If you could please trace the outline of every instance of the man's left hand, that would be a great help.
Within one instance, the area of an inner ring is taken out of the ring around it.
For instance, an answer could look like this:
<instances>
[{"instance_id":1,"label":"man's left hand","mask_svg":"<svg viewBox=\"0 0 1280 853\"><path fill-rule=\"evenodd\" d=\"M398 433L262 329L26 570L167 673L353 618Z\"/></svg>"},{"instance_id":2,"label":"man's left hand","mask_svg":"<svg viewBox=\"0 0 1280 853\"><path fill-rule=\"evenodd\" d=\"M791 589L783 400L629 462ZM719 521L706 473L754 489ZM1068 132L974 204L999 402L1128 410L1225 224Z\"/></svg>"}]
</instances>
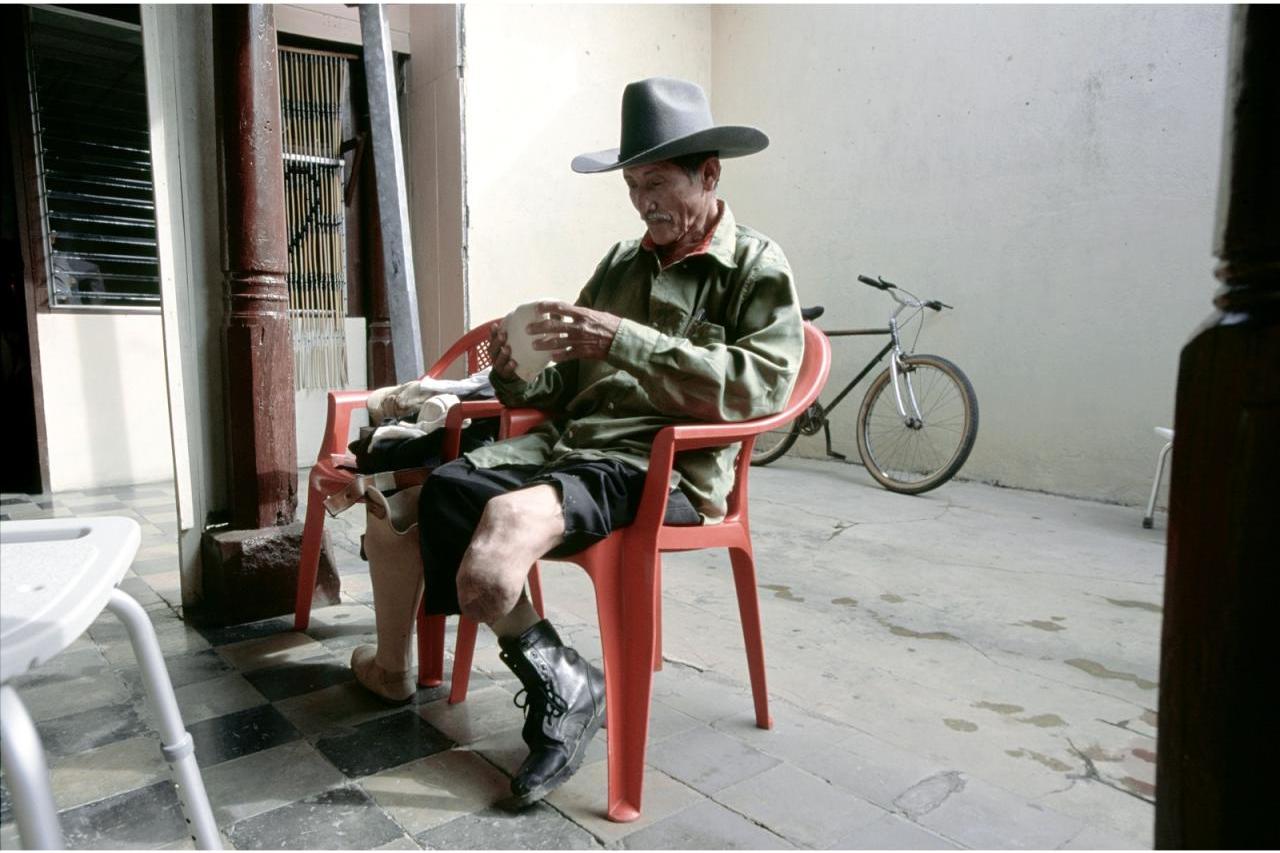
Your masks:
<instances>
[{"instance_id":1,"label":"man's left hand","mask_svg":"<svg viewBox=\"0 0 1280 853\"><path fill-rule=\"evenodd\" d=\"M537 303L537 314L550 314L549 318L536 321L527 325L526 331L535 338L533 345L535 350L549 352L553 361L560 362L581 358L605 359L623 318L616 315L574 305L560 301L545 301Z\"/></svg>"}]
</instances>

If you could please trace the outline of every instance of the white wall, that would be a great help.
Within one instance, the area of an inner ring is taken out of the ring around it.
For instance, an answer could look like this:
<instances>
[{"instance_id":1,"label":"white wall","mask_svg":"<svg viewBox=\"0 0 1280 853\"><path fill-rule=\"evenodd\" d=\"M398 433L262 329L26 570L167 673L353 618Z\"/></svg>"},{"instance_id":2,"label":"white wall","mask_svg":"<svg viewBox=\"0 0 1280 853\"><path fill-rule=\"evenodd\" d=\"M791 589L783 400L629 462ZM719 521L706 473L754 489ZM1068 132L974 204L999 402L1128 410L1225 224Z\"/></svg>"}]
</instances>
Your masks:
<instances>
[{"instance_id":1,"label":"white wall","mask_svg":"<svg viewBox=\"0 0 1280 853\"><path fill-rule=\"evenodd\" d=\"M983 424L965 476L1030 488L1135 503L1144 501L1160 444L1151 427L1171 423L1178 352L1209 308L1213 289L1211 248L1224 98L1228 7L986 6L898 7L716 6L713 10L713 108L717 116L758 116L774 144L760 156L727 163L721 189L741 219L776 238L790 255L804 303L825 303L830 326L875 325L887 317L888 300L853 281L857 273L879 274L958 307L925 331L921 349L950 356L970 374L979 396ZM870 342L837 341L833 380L851 374L874 350ZM836 448L852 455L857 393L837 413ZM819 438L801 445L802 452L821 455Z\"/></svg>"},{"instance_id":2,"label":"white wall","mask_svg":"<svg viewBox=\"0 0 1280 853\"><path fill-rule=\"evenodd\" d=\"M459 44L460 7L451 5L414 5L410 15L412 52L401 118L407 130L406 173L418 307L425 365L429 365L468 328L465 305L461 58Z\"/></svg>"},{"instance_id":3,"label":"white wall","mask_svg":"<svg viewBox=\"0 0 1280 853\"><path fill-rule=\"evenodd\" d=\"M627 82L655 75L678 76L709 86L711 74L711 14L706 6L617 5L527 6L474 4L465 6L465 115L469 313L471 325L502 315L521 302L545 295L573 300L605 252L616 241L640 236L644 228L631 206L620 174L577 176L568 165L578 153L618 146L621 91Z\"/></svg>"},{"instance_id":4,"label":"white wall","mask_svg":"<svg viewBox=\"0 0 1280 853\"><path fill-rule=\"evenodd\" d=\"M50 492L173 479L172 454L160 315L156 314L102 314L55 312L36 315L50 466Z\"/></svg>"}]
</instances>

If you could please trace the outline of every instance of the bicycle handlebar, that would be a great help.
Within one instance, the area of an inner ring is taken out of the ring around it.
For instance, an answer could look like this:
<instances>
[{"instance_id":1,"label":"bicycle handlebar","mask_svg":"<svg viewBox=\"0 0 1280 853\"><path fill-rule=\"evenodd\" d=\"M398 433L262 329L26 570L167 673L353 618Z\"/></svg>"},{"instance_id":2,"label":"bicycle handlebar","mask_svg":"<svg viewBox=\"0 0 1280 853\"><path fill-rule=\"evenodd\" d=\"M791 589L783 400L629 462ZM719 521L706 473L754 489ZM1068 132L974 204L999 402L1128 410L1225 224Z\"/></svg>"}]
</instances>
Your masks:
<instances>
[{"instance_id":1,"label":"bicycle handlebar","mask_svg":"<svg viewBox=\"0 0 1280 853\"><path fill-rule=\"evenodd\" d=\"M945 308L954 308L952 306L937 300L922 301L909 292L904 290L895 284L880 277L874 278L861 274L857 276L857 280L866 285L886 292L896 290L907 294L906 298L896 293L889 294L901 305L912 307L926 307L938 312Z\"/></svg>"},{"instance_id":2,"label":"bicycle handlebar","mask_svg":"<svg viewBox=\"0 0 1280 853\"><path fill-rule=\"evenodd\" d=\"M858 275L857 280L862 283L875 288L887 291L897 286L882 279L874 279L868 276L862 275Z\"/></svg>"}]
</instances>

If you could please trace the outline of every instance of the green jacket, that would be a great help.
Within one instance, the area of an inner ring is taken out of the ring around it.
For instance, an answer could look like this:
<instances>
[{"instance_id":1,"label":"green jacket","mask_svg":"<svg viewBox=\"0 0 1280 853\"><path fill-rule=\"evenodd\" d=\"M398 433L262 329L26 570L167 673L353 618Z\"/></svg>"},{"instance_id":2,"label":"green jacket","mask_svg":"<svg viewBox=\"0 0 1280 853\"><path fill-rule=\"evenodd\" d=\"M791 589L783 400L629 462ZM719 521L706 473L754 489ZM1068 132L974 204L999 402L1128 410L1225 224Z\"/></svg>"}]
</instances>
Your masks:
<instances>
[{"instance_id":1,"label":"green jacket","mask_svg":"<svg viewBox=\"0 0 1280 853\"><path fill-rule=\"evenodd\" d=\"M608 252L578 297L577 304L624 317L606 360L574 360L549 367L529 382L491 378L498 397L506 405L535 407L550 412L554 418L527 434L472 451L465 455L479 468L513 464L553 465L572 459L616 458L646 470L653 437L662 427L683 422L731 422L773 414L785 406L801 362L803 339L800 311L790 268L782 250L764 235L736 223L726 204L706 254L693 255L662 270L657 256L634 239L617 244ZM677 456L672 486L682 488L706 522L716 522L724 517L727 496L733 485L735 446L688 451Z\"/></svg>"}]
</instances>

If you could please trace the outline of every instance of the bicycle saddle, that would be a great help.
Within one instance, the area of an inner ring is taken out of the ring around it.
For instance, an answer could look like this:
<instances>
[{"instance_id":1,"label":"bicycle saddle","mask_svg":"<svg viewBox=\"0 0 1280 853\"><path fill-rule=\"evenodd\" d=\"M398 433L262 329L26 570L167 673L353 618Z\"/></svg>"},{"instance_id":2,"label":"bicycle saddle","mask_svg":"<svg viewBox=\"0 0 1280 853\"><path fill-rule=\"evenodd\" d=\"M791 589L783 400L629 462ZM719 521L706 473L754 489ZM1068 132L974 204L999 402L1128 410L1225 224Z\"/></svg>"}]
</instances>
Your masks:
<instances>
[{"instance_id":1,"label":"bicycle saddle","mask_svg":"<svg viewBox=\"0 0 1280 853\"><path fill-rule=\"evenodd\" d=\"M822 316L825 310L823 306L819 305L801 309L802 319L805 321L812 321Z\"/></svg>"}]
</instances>

